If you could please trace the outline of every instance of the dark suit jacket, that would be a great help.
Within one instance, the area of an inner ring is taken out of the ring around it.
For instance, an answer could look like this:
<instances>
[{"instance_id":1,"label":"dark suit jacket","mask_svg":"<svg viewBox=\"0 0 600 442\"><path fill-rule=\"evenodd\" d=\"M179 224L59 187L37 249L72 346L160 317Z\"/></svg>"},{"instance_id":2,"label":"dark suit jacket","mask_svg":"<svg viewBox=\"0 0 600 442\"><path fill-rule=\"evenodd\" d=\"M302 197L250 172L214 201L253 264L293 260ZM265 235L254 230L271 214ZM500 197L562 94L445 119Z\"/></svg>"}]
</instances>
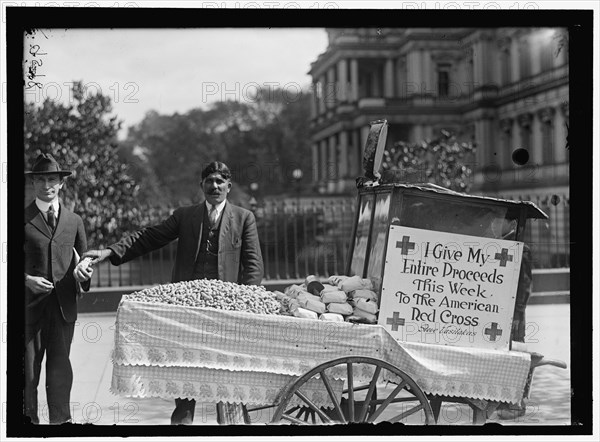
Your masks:
<instances>
[{"instance_id":1,"label":"dark suit jacket","mask_svg":"<svg viewBox=\"0 0 600 442\"><path fill-rule=\"evenodd\" d=\"M204 217L205 203L179 208L161 224L138 231L109 247L114 253L110 259L112 264L119 265L135 258L162 247L178 238L177 254L172 274L172 282L184 281L192 279L195 263L199 250ZM263 264L255 218L252 212L227 202L223 210L219 238L218 268L219 280L251 285L259 285L263 277Z\"/></svg>"},{"instance_id":2,"label":"dark suit jacket","mask_svg":"<svg viewBox=\"0 0 600 442\"><path fill-rule=\"evenodd\" d=\"M24 244L25 262L25 273L34 276L41 276L48 279L51 265L52 279L64 319L68 322L74 322L77 317L77 300L82 290L89 290L90 280L80 285L74 278L73 271L76 265L73 247L80 256L87 250L87 242L83 222L81 217L68 210L61 204L57 225L53 235L48 227L42 214L34 202L25 209L25 240ZM26 306L26 320L28 324L34 324L40 318L47 300L48 294L35 294L26 288L25 292Z\"/></svg>"}]
</instances>

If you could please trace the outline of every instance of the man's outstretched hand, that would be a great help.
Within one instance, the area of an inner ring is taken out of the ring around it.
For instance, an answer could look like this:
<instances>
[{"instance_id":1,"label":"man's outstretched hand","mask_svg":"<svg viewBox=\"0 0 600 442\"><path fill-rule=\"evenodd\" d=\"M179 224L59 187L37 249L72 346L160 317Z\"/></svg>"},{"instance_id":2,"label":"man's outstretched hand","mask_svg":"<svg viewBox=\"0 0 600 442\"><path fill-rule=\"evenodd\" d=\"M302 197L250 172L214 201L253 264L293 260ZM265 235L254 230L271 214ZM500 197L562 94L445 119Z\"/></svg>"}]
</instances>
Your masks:
<instances>
[{"instance_id":1,"label":"man's outstretched hand","mask_svg":"<svg viewBox=\"0 0 600 442\"><path fill-rule=\"evenodd\" d=\"M110 257L113 253L111 249L104 249L102 250L89 250L82 255L82 259L88 257L92 259L90 265L94 265L99 263L105 260Z\"/></svg>"}]
</instances>

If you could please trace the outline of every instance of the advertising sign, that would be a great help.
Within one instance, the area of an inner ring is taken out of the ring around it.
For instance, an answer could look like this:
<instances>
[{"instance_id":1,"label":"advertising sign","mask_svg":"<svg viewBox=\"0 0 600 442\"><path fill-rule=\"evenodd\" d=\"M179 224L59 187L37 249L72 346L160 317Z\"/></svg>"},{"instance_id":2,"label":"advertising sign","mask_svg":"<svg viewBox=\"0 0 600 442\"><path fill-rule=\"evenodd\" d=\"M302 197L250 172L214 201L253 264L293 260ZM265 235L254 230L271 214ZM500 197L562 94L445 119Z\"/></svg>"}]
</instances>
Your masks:
<instances>
[{"instance_id":1,"label":"advertising sign","mask_svg":"<svg viewBox=\"0 0 600 442\"><path fill-rule=\"evenodd\" d=\"M508 350L523 245L521 242L478 237L390 225L378 323L386 328L396 339L403 341L504 350Z\"/></svg>"}]
</instances>

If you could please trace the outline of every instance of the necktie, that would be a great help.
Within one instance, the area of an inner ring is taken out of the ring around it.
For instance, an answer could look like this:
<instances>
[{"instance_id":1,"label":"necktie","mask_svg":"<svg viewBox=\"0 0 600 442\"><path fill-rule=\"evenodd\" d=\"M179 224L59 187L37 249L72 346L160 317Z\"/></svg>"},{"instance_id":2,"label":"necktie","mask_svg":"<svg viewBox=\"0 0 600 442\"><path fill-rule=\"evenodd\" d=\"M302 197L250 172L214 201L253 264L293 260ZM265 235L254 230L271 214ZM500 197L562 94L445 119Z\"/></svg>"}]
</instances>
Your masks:
<instances>
[{"instance_id":1,"label":"necktie","mask_svg":"<svg viewBox=\"0 0 600 442\"><path fill-rule=\"evenodd\" d=\"M56 219L55 215L54 208L51 204L50 207L47 213L48 223L48 224L52 231L54 231L56 226Z\"/></svg>"},{"instance_id":2,"label":"necktie","mask_svg":"<svg viewBox=\"0 0 600 442\"><path fill-rule=\"evenodd\" d=\"M213 229L216 227L217 223L218 215L217 213L216 206L213 205L209 213L210 228Z\"/></svg>"}]
</instances>

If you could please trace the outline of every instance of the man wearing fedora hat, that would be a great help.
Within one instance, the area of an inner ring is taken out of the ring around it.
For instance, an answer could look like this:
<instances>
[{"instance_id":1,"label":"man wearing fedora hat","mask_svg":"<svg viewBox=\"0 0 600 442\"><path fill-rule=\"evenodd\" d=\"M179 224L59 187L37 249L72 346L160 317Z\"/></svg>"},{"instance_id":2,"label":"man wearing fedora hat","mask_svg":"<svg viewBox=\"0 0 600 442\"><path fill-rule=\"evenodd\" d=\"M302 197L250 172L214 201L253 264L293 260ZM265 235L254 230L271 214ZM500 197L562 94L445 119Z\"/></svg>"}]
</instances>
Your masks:
<instances>
[{"instance_id":1,"label":"man wearing fedora hat","mask_svg":"<svg viewBox=\"0 0 600 442\"><path fill-rule=\"evenodd\" d=\"M77 300L82 290L88 291L93 268L77 264L80 257L87 249L86 235L81 217L70 211L59 202L59 194L70 171L62 170L56 160L49 154L40 154L36 159L31 170L24 173L32 179L36 198L25 210L25 238L24 242L25 264L25 346L24 365L25 381L24 396L25 414L34 423L39 423L37 391L44 354L46 358L46 391L50 424L57 424L71 421L70 408L70 394L73 376L69 355L77 312Z\"/></svg>"}]
</instances>

